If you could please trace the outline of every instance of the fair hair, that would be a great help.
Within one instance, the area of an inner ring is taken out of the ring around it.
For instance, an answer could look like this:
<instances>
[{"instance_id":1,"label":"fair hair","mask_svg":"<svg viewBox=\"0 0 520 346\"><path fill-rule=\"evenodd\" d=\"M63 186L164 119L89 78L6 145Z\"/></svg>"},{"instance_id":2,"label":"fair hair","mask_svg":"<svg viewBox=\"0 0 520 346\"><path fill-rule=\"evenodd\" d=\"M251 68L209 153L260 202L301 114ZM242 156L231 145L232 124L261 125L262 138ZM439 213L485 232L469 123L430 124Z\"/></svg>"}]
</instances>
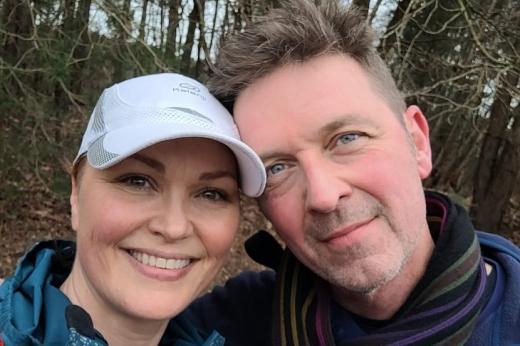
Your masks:
<instances>
[{"instance_id":1,"label":"fair hair","mask_svg":"<svg viewBox=\"0 0 520 346\"><path fill-rule=\"evenodd\" d=\"M357 61L368 74L375 90L385 99L392 110L401 119L406 107L403 99L387 66L377 52L373 44L375 35L358 8L341 5L337 0L322 0L321 4L316 5L312 0L283 0L280 8L272 9L267 15L247 26L245 31L223 38L213 70L213 74L208 81L208 88L231 112L235 101L242 91L257 80L288 64L302 63L319 56L328 55L344 55Z\"/></svg>"}]
</instances>

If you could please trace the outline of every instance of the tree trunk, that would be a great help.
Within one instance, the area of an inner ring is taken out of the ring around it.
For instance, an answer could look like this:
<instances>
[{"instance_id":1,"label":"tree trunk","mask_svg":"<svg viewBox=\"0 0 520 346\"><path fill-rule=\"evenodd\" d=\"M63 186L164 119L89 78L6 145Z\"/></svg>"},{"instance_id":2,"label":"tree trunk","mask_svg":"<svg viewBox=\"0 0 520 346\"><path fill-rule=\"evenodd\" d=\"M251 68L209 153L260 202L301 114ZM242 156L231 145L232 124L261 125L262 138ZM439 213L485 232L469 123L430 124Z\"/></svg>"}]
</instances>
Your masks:
<instances>
[{"instance_id":1,"label":"tree trunk","mask_svg":"<svg viewBox=\"0 0 520 346\"><path fill-rule=\"evenodd\" d=\"M484 135L474 179L473 201L471 212L476 227L485 230L499 232L506 214L512 194L516 186L516 182L519 178L520 164L520 107L511 108L510 105L514 95L518 95L520 82L518 67L518 57L512 61L512 69L505 75L500 75L501 80L491 110L487 130ZM502 13L510 13L512 2L508 0L500 0L494 2L487 13L488 17ZM520 40L517 33L512 32L509 38L512 45L502 43L499 48L504 49L504 53L514 53L520 49Z\"/></svg>"},{"instance_id":2,"label":"tree trunk","mask_svg":"<svg viewBox=\"0 0 520 346\"><path fill-rule=\"evenodd\" d=\"M75 0L63 0L62 14L63 18L62 25L62 29L65 34L65 36L68 36L71 32L73 28L75 17L74 19Z\"/></svg>"},{"instance_id":3,"label":"tree trunk","mask_svg":"<svg viewBox=\"0 0 520 346\"><path fill-rule=\"evenodd\" d=\"M29 40L34 30L30 14L31 6L28 0L21 1L19 0L3 0L0 27L0 40L0 56L3 61L1 65L5 63L9 66L16 66L21 69L27 66L26 62L20 60L29 49L33 41ZM18 79L14 74L5 73L1 78L6 78L4 85L5 92L13 99L18 99L22 98L25 92Z\"/></svg>"},{"instance_id":4,"label":"tree trunk","mask_svg":"<svg viewBox=\"0 0 520 346\"><path fill-rule=\"evenodd\" d=\"M393 14L392 18L387 27L387 33L382 41L381 48L383 56L388 60L390 58L389 53L399 39L399 34L400 32L399 27L405 18L405 14L407 13L408 9L411 4L412 0L403 0L399 2L397 7Z\"/></svg>"},{"instance_id":5,"label":"tree trunk","mask_svg":"<svg viewBox=\"0 0 520 346\"><path fill-rule=\"evenodd\" d=\"M149 0L143 0L143 3L141 17L139 29L139 38L140 40L144 40L145 34L145 28L146 24L147 12Z\"/></svg>"},{"instance_id":6,"label":"tree trunk","mask_svg":"<svg viewBox=\"0 0 520 346\"><path fill-rule=\"evenodd\" d=\"M169 3L168 21L169 19L166 41L166 49L165 54L168 59L173 59L176 55L177 28L179 24L179 14L180 0L170 0Z\"/></svg>"},{"instance_id":7,"label":"tree trunk","mask_svg":"<svg viewBox=\"0 0 520 346\"><path fill-rule=\"evenodd\" d=\"M464 126L467 125L467 120L462 117L457 117L450 127L451 127L449 134L444 141L445 143L441 148L435 158L433 164L432 185L440 189L446 189L449 180L452 173L451 170L452 161L458 161L459 159L457 152L452 145L446 145L449 144L458 144L456 148L460 146L464 142L461 135L465 132Z\"/></svg>"},{"instance_id":8,"label":"tree trunk","mask_svg":"<svg viewBox=\"0 0 520 346\"><path fill-rule=\"evenodd\" d=\"M201 54L203 50L202 44L202 40L200 38L199 41L197 49L197 60L195 66L193 77L198 80L200 80L200 78L202 71L203 60L201 58Z\"/></svg>"},{"instance_id":9,"label":"tree trunk","mask_svg":"<svg viewBox=\"0 0 520 346\"><path fill-rule=\"evenodd\" d=\"M229 28L229 13L230 9L229 7L230 5L228 1L226 1L225 6L224 16L222 21L220 33L221 36L224 37L227 35Z\"/></svg>"},{"instance_id":10,"label":"tree trunk","mask_svg":"<svg viewBox=\"0 0 520 346\"><path fill-rule=\"evenodd\" d=\"M519 79L510 73L498 91L491 110L489 125L484 137L474 181L473 203L471 213L476 227L483 230L494 232L499 232L507 208L518 179L520 168L520 109L516 107L516 116L511 129L507 129L512 119L512 114L509 106L512 98L507 89L516 86Z\"/></svg>"},{"instance_id":11,"label":"tree trunk","mask_svg":"<svg viewBox=\"0 0 520 346\"><path fill-rule=\"evenodd\" d=\"M161 52L164 52L165 47L164 40L164 25L165 17L164 19L165 11L164 9L165 5L164 0L162 0L159 2L160 12L160 17L159 21L160 25L159 46Z\"/></svg>"},{"instance_id":12,"label":"tree trunk","mask_svg":"<svg viewBox=\"0 0 520 346\"><path fill-rule=\"evenodd\" d=\"M30 11L31 13L31 3L27 0L22 1L18 0L4 0L2 7L1 23L0 24L2 28L5 32L1 33L2 42L1 43L2 50L1 55L4 60L13 65L17 63L19 59L28 48L31 42L26 39L29 39L34 29L32 25Z\"/></svg>"},{"instance_id":13,"label":"tree trunk","mask_svg":"<svg viewBox=\"0 0 520 346\"><path fill-rule=\"evenodd\" d=\"M211 31L210 40L208 48L211 52L212 46L213 48L213 43L216 30L216 24L217 20L218 8L219 0L215 0L214 14L213 18ZM209 58L208 56L207 59Z\"/></svg>"},{"instance_id":14,"label":"tree trunk","mask_svg":"<svg viewBox=\"0 0 520 346\"><path fill-rule=\"evenodd\" d=\"M442 175L441 186L443 186L445 190L455 191L460 194L464 187L465 186L460 186L461 181L460 177L465 175L466 168L469 164L469 159L474 160L474 152L472 155L472 148L474 148L476 140L478 136L476 132L472 129L469 122L465 121L464 126L467 127L460 130L459 134L454 143L458 143L452 149L452 154L447 156L443 166L444 171ZM471 194L471 191L465 191L469 192L467 195ZM465 185L469 185L466 181Z\"/></svg>"},{"instance_id":15,"label":"tree trunk","mask_svg":"<svg viewBox=\"0 0 520 346\"><path fill-rule=\"evenodd\" d=\"M128 33L132 31L132 23L131 0L124 0L121 8L119 11L120 22L116 23L118 41L115 45L115 56L118 61L115 65L113 76L114 81L119 82L128 78L127 72L129 67L128 58Z\"/></svg>"},{"instance_id":16,"label":"tree trunk","mask_svg":"<svg viewBox=\"0 0 520 346\"><path fill-rule=\"evenodd\" d=\"M188 17L189 24L186 36L186 40L183 46L183 51L181 61L181 72L185 73L189 75L190 74L191 58L192 50L194 42L195 34L196 27L199 20L200 10L198 1L194 1L193 8Z\"/></svg>"},{"instance_id":17,"label":"tree trunk","mask_svg":"<svg viewBox=\"0 0 520 346\"><path fill-rule=\"evenodd\" d=\"M370 0L353 0L352 3L352 5L357 6L361 11L366 18L368 18L368 13Z\"/></svg>"},{"instance_id":18,"label":"tree trunk","mask_svg":"<svg viewBox=\"0 0 520 346\"><path fill-rule=\"evenodd\" d=\"M74 32L78 34L79 40L73 51L72 55L75 61L71 73L71 92L76 95L80 95L82 90L83 78L83 71L85 64L84 59L87 57L90 46L89 25L91 0L79 0L78 6L75 17Z\"/></svg>"}]
</instances>

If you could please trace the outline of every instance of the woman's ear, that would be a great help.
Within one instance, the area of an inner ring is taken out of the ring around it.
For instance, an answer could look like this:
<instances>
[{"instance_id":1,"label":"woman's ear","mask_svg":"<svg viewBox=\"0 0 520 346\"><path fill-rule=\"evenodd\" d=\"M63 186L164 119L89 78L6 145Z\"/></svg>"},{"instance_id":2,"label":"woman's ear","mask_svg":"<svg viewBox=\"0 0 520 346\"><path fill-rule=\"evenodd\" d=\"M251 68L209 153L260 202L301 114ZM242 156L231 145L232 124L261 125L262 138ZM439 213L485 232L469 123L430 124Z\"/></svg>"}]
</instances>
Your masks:
<instances>
[{"instance_id":1,"label":"woman's ear","mask_svg":"<svg viewBox=\"0 0 520 346\"><path fill-rule=\"evenodd\" d=\"M71 176L71 187L72 185L70 198L71 216L71 226L73 230L77 232L79 228L79 211L78 200L79 188L77 180L77 178L72 175Z\"/></svg>"},{"instance_id":2,"label":"woman's ear","mask_svg":"<svg viewBox=\"0 0 520 346\"><path fill-rule=\"evenodd\" d=\"M425 179L430 175L432 168L431 147L429 137L429 127L426 118L418 106L413 105L408 108L405 113L405 123L411 140L415 148L415 154L418 167L419 176L423 179Z\"/></svg>"}]
</instances>

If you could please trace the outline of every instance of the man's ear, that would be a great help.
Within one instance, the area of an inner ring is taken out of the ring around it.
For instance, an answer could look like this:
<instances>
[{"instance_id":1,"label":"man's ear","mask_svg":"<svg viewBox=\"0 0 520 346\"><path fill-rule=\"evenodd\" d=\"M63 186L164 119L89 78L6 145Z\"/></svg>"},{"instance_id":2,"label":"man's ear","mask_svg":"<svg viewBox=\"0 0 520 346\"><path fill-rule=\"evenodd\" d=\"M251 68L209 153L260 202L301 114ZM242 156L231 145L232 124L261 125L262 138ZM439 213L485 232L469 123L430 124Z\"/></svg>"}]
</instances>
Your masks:
<instances>
[{"instance_id":1,"label":"man's ear","mask_svg":"<svg viewBox=\"0 0 520 346\"><path fill-rule=\"evenodd\" d=\"M72 185L70 198L71 218L71 226L73 230L77 232L79 228L79 209L78 200L79 188L77 180L77 177L75 177L71 175L71 187Z\"/></svg>"},{"instance_id":2,"label":"man's ear","mask_svg":"<svg viewBox=\"0 0 520 346\"><path fill-rule=\"evenodd\" d=\"M429 137L429 127L426 118L418 106L412 105L406 111L404 115L405 124L412 142L415 147L415 154L418 167L419 176L423 179L425 179L430 175L432 168L431 147Z\"/></svg>"}]
</instances>

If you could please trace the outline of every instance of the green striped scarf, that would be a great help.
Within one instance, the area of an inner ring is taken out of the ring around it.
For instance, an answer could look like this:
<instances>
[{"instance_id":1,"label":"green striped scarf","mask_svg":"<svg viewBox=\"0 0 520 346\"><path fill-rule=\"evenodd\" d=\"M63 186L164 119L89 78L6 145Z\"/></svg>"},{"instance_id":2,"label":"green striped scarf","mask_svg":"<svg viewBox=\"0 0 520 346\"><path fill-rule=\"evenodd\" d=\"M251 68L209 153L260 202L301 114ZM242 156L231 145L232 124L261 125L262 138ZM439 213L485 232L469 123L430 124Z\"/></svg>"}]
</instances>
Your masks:
<instances>
[{"instance_id":1,"label":"green striped scarf","mask_svg":"<svg viewBox=\"0 0 520 346\"><path fill-rule=\"evenodd\" d=\"M301 264L287 249L284 253L278 266L273 321L273 345L281 346L304 345L322 346L343 345L461 345L469 338L483 304L486 284L486 271L481 257L479 244L467 213L440 194L427 193L430 229L437 243L425 274L401 309L383 326L362 337L336 344L333 337L330 318L330 295L326 283Z\"/></svg>"}]
</instances>

